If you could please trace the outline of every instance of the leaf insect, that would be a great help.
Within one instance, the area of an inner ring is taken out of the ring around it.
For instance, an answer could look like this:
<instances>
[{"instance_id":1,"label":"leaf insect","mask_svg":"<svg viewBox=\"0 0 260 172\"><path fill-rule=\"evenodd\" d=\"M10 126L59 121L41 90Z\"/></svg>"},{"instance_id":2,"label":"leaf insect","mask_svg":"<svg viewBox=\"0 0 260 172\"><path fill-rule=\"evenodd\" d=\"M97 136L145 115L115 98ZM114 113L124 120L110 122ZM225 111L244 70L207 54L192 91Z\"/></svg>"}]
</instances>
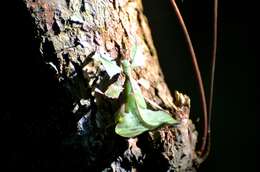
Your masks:
<instances>
[{"instance_id":1,"label":"leaf insect","mask_svg":"<svg viewBox=\"0 0 260 172\"><path fill-rule=\"evenodd\" d=\"M147 131L153 130L158 128L164 125L169 125L176 126L179 122L172 117L172 115L158 107L159 105L156 106L156 110L149 109L146 103L145 97L142 94L141 90L139 86L131 74L132 69L138 66L136 59L137 49L136 43L132 50L129 60L126 58L120 62L121 68L117 65L115 61L111 58L104 52L101 49L99 53L93 55L92 58L97 61L101 62L104 69L111 79L115 75L121 73L125 76L124 87L122 87L120 79L119 79L108 87L104 94L101 90L96 90L97 92L110 98L118 98L123 89L124 91L124 101L121 105L121 108L115 113L116 119L116 123L115 132L120 136L129 138L137 136Z\"/></svg>"},{"instance_id":2,"label":"leaf insect","mask_svg":"<svg viewBox=\"0 0 260 172\"><path fill-rule=\"evenodd\" d=\"M162 110L155 111L148 109L147 105L139 87L136 81L132 78L131 73L131 69L132 67L128 60L124 60L121 62L123 67L123 72L126 77L124 93L125 91L125 101L116 115L117 117L117 123L115 131L118 135L125 137L134 137L141 134L146 131L155 129L163 125L171 125L178 124L178 121L173 118L170 114Z\"/></svg>"}]
</instances>

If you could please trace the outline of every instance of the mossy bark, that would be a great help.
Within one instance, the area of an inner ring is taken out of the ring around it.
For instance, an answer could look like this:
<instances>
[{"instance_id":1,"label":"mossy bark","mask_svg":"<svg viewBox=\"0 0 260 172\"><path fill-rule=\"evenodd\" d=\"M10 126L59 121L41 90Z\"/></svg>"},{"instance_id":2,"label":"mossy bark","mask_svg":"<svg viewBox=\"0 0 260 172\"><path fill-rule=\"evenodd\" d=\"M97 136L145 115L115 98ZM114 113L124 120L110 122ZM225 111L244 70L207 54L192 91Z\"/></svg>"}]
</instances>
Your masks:
<instances>
[{"instance_id":1,"label":"mossy bark","mask_svg":"<svg viewBox=\"0 0 260 172\"><path fill-rule=\"evenodd\" d=\"M76 133L66 141L66 146L80 145L78 149L84 153L84 160L82 164L82 169L88 169L96 171L145 171L149 169L156 171L193 171L196 158L195 148L197 136L194 126L189 118L189 112L190 108L188 103L177 98L173 99L165 82L158 61L147 20L143 13L141 0L25 0L24 2L31 15L36 31L35 43L39 43L39 50L45 63L51 67L49 69L53 71L58 84L65 89L68 96L68 107L53 107L62 111L66 110L68 115L75 115L79 119L85 118L85 133ZM140 85L144 96L172 114L182 122L177 128L164 127L152 132L142 134L136 138L126 139L116 135L114 131L114 115L123 100L104 97L100 92L104 92L112 82L119 78L114 77L110 79L101 64L94 60L91 56L105 53L118 62L122 59L131 57L132 46L137 45L136 57L142 65L134 70L133 75Z\"/></svg>"}]
</instances>

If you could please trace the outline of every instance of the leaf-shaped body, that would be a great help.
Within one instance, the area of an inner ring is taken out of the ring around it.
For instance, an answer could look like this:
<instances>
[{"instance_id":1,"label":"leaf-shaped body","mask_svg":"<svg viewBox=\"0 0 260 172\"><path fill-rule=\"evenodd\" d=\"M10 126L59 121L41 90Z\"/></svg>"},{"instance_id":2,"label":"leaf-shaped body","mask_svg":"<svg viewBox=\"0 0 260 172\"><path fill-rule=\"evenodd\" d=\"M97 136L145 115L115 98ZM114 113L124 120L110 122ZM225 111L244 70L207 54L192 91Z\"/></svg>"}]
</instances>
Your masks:
<instances>
[{"instance_id":1,"label":"leaf-shaped body","mask_svg":"<svg viewBox=\"0 0 260 172\"><path fill-rule=\"evenodd\" d=\"M155 129L164 125L171 125L179 123L170 115L166 112L162 111L155 111L147 109L147 106L144 98L141 92L141 90L137 83L131 76L131 67L130 63L125 59L122 63L124 74L126 75L125 88L125 100L124 106L118 114L117 118L119 119L115 129L115 132L121 136L126 137L134 137L141 134L146 131Z\"/></svg>"},{"instance_id":2,"label":"leaf-shaped body","mask_svg":"<svg viewBox=\"0 0 260 172\"><path fill-rule=\"evenodd\" d=\"M100 61L104 67L106 71L110 78L111 78L115 75L121 72L121 68L117 65L115 61L112 61L112 59L108 57L107 58L105 54L101 55L102 54L96 54L92 57L96 60Z\"/></svg>"},{"instance_id":3,"label":"leaf-shaped body","mask_svg":"<svg viewBox=\"0 0 260 172\"><path fill-rule=\"evenodd\" d=\"M133 91L134 96L136 100L136 102L138 107L146 109L147 107L147 105L143 96L140 88L137 83L134 79L130 79L130 83Z\"/></svg>"},{"instance_id":4,"label":"leaf-shaped body","mask_svg":"<svg viewBox=\"0 0 260 172\"><path fill-rule=\"evenodd\" d=\"M173 125L178 123L171 115L166 112L162 111L155 111L147 109L141 109L140 107L139 111L142 118L146 123L152 126L155 126L155 128L159 127L166 124L167 125Z\"/></svg>"},{"instance_id":5,"label":"leaf-shaped body","mask_svg":"<svg viewBox=\"0 0 260 172\"><path fill-rule=\"evenodd\" d=\"M146 131L150 130L149 129L145 127L141 124L139 119L131 112L127 113L122 113L118 114L119 116L119 121L117 125L116 124L115 132L119 135L123 137L134 137L139 135Z\"/></svg>"},{"instance_id":6,"label":"leaf-shaped body","mask_svg":"<svg viewBox=\"0 0 260 172\"><path fill-rule=\"evenodd\" d=\"M166 124L170 125L175 124L178 122L172 118L171 115L163 111L154 111L144 108L140 107L140 103L138 104L137 98L138 96L133 92L132 87L130 81L126 81L125 85L126 101L124 105L124 108L122 108L117 117L118 121L117 126L116 124L115 132L119 135L123 137L134 137L139 135L146 131L155 129L162 126ZM144 98L143 97L140 93L141 98ZM145 107L146 107L146 103L144 102L145 103Z\"/></svg>"},{"instance_id":7,"label":"leaf-shaped body","mask_svg":"<svg viewBox=\"0 0 260 172\"><path fill-rule=\"evenodd\" d=\"M122 91L123 91L123 88L121 84L121 81L118 79L115 83L111 84L105 92L105 95L110 98L117 99Z\"/></svg>"},{"instance_id":8,"label":"leaf-shaped body","mask_svg":"<svg viewBox=\"0 0 260 172\"><path fill-rule=\"evenodd\" d=\"M164 125L171 125L179 123L171 117L168 113L161 111L154 111L147 109L139 109L139 112L135 110L127 112L122 112L119 114L118 123L116 126L115 131L117 134L123 137L135 137L147 131L156 129ZM142 119L140 120L139 116L140 117L141 115Z\"/></svg>"}]
</instances>

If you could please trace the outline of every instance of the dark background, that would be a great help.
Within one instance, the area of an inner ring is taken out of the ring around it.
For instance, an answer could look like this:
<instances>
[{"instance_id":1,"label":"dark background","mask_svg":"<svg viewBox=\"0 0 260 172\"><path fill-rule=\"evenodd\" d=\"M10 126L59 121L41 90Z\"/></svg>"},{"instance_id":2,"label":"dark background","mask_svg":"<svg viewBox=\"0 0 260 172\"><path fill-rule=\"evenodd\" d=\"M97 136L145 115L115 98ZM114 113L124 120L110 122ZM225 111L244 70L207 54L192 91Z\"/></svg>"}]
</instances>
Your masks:
<instances>
[{"instance_id":1,"label":"dark background","mask_svg":"<svg viewBox=\"0 0 260 172\"><path fill-rule=\"evenodd\" d=\"M63 121L72 121L61 116L50 115L56 111L47 111L45 107L55 104L61 105L63 103L56 99L61 94L46 71L37 52L37 45L33 40L33 30L31 26L29 15L25 15L20 1L16 0L1 5L1 43L1 89L0 93L1 103L0 111L1 117L1 145L1 155L7 162L1 160L7 167L18 169L46 170L61 165L55 163L66 163L66 159L62 162L55 162L62 156L58 140L64 136L70 124ZM212 129L212 150L208 159L201 167L200 171L256 171L255 166L256 129L255 124L256 110L256 89L255 84L256 66L255 57L249 49L249 32L247 15L242 9L246 8L244 4L225 1L221 1L219 6L219 30L214 99ZM143 0L145 13L148 18L164 75L171 91L178 90L188 94L192 101L192 111L191 115L192 119L202 118L196 83L189 53L180 27L169 1L149 0ZM197 54L202 76L205 82L206 92L208 94L209 86L210 56L212 40L212 0L185 0L179 2L179 6L186 22ZM67 161L74 166L80 166L80 161L70 162L71 156ZM197 129L201 130L201 122L196 122Z\"/></svg>"},{"instance_id":2,"label":"dark background","mask_svg":"<svg viewBox=\"0 0 260 172\"><path fill-rule=\"evenodd\" d=\"M223 1L219 0L218 41L215 82L215 87L213 107L212 132L212 148L211 153L207 161L202 164L200 171L228 171L256 171L255 161L256 153L256 127L255 123L256 111L256 95L256 59L252 51L249 50L249 14L246 12L250 4L237 1ZM181 29L169 0L163 1L159 1L143 0L144 4L144 11L148 18L152 31L153 38L158 52L162 69L166 80L171 91L178 90L188 94L191 98L191 103L192 109L191 118L195 119L200 118L202 122L197 122L196 125L200 130L203 122L195 77L191 62L191 58ZM207 94L209 94L209 86L212 44L213 0L189 0L179 1L177 0L190 34L197 56ZM201 134L198 138L201 139Z\"/></svg>"}]
</instances>

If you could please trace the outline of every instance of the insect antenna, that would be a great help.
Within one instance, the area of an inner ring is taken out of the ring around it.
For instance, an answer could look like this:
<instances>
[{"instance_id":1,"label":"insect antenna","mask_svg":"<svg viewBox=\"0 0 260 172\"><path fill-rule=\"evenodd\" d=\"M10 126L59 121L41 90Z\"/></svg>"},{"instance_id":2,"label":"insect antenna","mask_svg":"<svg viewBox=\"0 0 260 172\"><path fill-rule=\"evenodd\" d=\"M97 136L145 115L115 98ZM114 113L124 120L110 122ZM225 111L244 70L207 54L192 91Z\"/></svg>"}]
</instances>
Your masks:
<instances>
[{"instance_id":1,"label":"insect antenna","mask_svg":"<svg viewBox=\"0 0 260 172\"><path fill-rule=\"evenodd\" d=\"M202 144L201 145L198 153L202 162L206 159L209 154L210 150L211 144L210 145L211 139L210 135L211 129L211 124L212 108L214 87L215 66L216 57L217 41L217 20L218 12L217 14L218 6L218 0L213 0L214 2L214 15L213 24L213 44L211 68L210 89L209 102L209 106L207 106L205 91L202 79L200 70L198 65L196 56L190 37L186 26L182 16L176 3L175 0L171 0L171 3L179 22L183 31L185 39L188 45L189 52L190 52L197 82L199 89L200 99L203 112L204 122L204 128L202 140Z\"/></svg>"}]
</instances>

